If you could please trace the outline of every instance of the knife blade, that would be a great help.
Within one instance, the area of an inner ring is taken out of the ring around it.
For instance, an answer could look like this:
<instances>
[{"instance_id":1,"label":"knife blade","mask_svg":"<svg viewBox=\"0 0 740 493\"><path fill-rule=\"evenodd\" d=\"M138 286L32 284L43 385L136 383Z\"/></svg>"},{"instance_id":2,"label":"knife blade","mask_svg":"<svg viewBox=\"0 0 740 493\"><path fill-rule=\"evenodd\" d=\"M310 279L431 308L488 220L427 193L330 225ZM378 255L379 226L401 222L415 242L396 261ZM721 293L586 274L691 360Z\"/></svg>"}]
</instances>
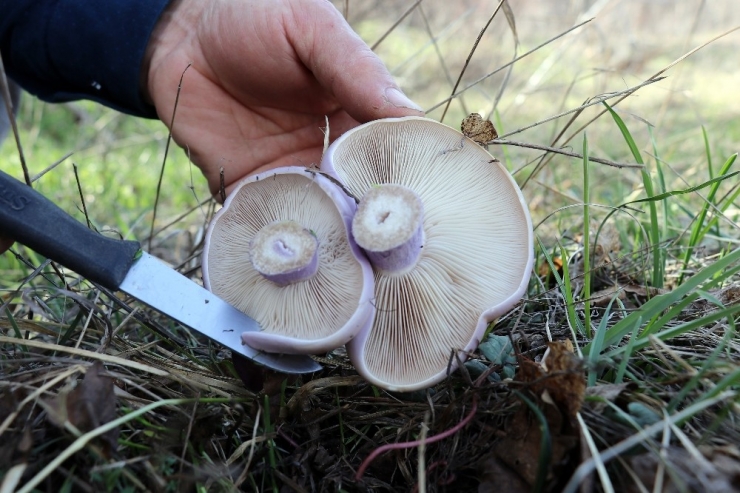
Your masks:
<instances>
[{"instance_id":1,"label":"knife blade","mask_svg":"<svg viewBox=\"0 0 740 493\"><path fill-rule=\"evenodd\" d=\"M40 254L76 272L91 281L113 291L120 290L186 326L229 348L234 352L272 369L286 373L310 373L320 370L321 366L307 355L286 355L266 353L241 344L241 332L261 330L257 322L193 281L182 275L155 257L142 251L138 242L114 239L100 235L73 218L48 199L25 184L0 171L0 235L23 244Z\"/></svg>"}]
</instances>

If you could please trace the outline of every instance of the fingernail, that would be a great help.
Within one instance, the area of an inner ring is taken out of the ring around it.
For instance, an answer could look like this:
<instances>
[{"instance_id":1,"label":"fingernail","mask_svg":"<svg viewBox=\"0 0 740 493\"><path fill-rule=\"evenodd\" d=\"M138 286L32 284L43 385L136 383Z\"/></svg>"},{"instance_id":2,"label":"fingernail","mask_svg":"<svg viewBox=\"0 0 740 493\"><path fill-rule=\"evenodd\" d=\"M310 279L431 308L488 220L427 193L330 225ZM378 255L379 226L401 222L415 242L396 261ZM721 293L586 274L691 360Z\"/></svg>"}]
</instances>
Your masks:
<instances>
[{"instance_id":1,"label":"fingernail","mask_svg":"<svg viewBox=\"0 0 740 493\"><path fill-rule=\"evenodd\" d=\"M409 99L402 91L394 87L386 89L385 94L387 101L392 105L396 107L405 108L421 112L423 113L424 111L421 107Z\"/></svg>"}]
</instances>

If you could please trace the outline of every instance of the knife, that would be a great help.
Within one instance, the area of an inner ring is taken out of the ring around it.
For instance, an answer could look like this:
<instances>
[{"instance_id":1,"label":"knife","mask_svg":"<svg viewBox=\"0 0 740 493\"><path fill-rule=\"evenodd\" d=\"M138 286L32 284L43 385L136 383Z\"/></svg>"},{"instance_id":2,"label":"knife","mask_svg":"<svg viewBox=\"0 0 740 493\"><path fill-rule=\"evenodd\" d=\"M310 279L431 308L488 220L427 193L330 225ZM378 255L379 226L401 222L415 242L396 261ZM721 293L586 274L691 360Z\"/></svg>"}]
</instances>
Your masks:
<instances>
[{"instance_id":1,"label":"knife","mask_svg":"<svg viewBox=\"0 0 740 493\"><path fill-rule=\"evenodd\" d=\"M14 240L111 291L120 290L184 325L227 347L233 352L275 370L286 373L308 373L320 370L321 366L307 355L285 355L266 353L242 344L241 333L247 331L260 331L259 323L204 288L174 270L155 257L142 251L138 242L112 239L98 234L73 218L45 197L23 183L0 171L0 235Z\"/></svg>"}]
</instances>

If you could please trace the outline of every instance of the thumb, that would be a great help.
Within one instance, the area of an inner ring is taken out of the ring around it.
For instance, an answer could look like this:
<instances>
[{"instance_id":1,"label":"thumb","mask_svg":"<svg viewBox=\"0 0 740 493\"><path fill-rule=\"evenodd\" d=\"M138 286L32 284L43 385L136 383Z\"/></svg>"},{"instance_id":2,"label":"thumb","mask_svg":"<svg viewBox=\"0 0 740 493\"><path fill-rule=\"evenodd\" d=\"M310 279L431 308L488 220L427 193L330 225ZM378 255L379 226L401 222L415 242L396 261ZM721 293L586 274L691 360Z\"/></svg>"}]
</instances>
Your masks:
<instances>
[{"instance_id":1,"label":"thumb","mask_svg":"<svg viewBox=\"0 0 740 493\"><path fill-rule=\"evenodd\" d=\"M424 115L422 108L412 101L402 92L381 60L353 30L336 8L327 1L313 2L299 2L293 16L293 29L286 30L297 54L319 82L351 117L361 123L380 118Z\"/></svg>"}]
</instances>

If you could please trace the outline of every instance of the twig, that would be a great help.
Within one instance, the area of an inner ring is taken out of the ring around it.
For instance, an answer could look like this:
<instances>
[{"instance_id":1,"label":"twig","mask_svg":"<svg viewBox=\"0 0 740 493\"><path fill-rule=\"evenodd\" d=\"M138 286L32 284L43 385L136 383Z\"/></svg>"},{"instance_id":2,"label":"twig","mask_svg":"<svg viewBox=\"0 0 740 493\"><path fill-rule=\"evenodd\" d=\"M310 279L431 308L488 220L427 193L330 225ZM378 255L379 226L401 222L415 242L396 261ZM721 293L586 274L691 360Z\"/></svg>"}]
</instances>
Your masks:
<instances>
[{"instance_id":1,"label":"twig","mask_svg":"<svg viewBox=\"0 0 740 493\"><path fill-rule=\"evenodd\" d=\"M656 75L646 80L641 83L624 90L616 92L608 93L592 98L580 106L557 114L518 129L501 136L502 138L523 132L529 129L570 114L580 112L589 107L597 105L616 97L623 96L615 102L611 104L613 106L641 88L660 81L666 78ZM580 129L574 135L584 128L585 126ZM602 113L607 111L605 109Z\"/></svg>"},{"instance_id":2,"label":"twig","mask_svg":"<svg viewBox=\"0 0 740 493\"><path fill-rule=\"evenodd\" d=\"M220 171L219 175L220 179L219 193L220 197L222 203L224 203L226 199L225 184L224 168L220 166Z\"/></svg>"},{"instance_id":3,"label":"twig","mask_svg":"<svg viewBox=\"0 0 740 493\"><path fill-rule=\"evenodd\" d=\"M455 97L456 97L503 70L540 49L541 48L592 21L594 19L589 19L574 26L552 38L549 39L532 49L517 57L497 69L482 77L465 87L454 95L439 102L424 112L428 113L440 107Z\"/></svg>"},{"instance_id":4,"label":"twig","mask_svg":"<svg viewBox=\"0 0 740 493\"><path fill-rule=\"evenodd\" d=\"M448 82L453 88L453 94L456 87L449 70L439 47L439 43L437 42L437 38L433 33L428 18L424 12L423 7L419 6L419 13L424 23L428 35L433 46L443 72ZM459 98L464 114L470 114L462 98Z\"/></svg>"},{"instance_id":5,"label":"twig","mask_svg":"<svg viewBox=\"0 0 740 493\"><path fill-rule=\"evenodd\" d=\"M15 117L13 110L13 106L9 88L9 83L5 73L3 60L0 54L0 92L2 92L2 96L5 103L7 114L13 133L15 139L20 161L22 168L25 181L28 186L32 186L32 181L30 176L22 147Z\"/></svg>"},{"instance_id":6,"label":"twig","mask_svg":"<svg viewBox=\"0 0 740 493\"><path fill-rule=\"evenodd\" d=\"M601 451L598 463L604 464L649 439L662 430L666 423L673 424L682 422L707 408L729 399L733 399L738 396L737 392L724 392L713 398L698 402L687 408L649 426L624 439L606 450ZM593 457L580 464L562 491L566 493L576 493L580 484L597 466L597 460Z\"/></svg>"},{"instance_id":7,"label":"twig","mask_svg":"<svg viewBox=\"0 0 740 493\"><path fill-rule=\"evenodd\" d=\"M506 0L500 0L500 1L493 13L479 33L471 49L456 82L455 82L450 99L449 97L439 121L443 122L452 100L456 95L456 91L467 68L475 52L480 41L497 14Z\"/></svg>"},{"instance_id":8,"label":"twig","mask_svg":"<svg viewBox=\"0 0 740 493\"><path fill-rule=\"evenodd\" d=\"M661 75L685 59L712 43L726 36L739 29L740 29L739 25L707 41L681 56L651 76L642 84L634 87L635 90L648 83L656 82L665 78ZM604 109L595 116L572 133L566 140L564 144L566 144L582 131L589 125L595 121L609 110ZM612 108L631 95L633 91L624 91L622 97L611 103Z\"/></svg>"},{"instance_id":9,"label":"twig","mask_svg":"<svg viewBox=\"0 0 740 493\"><path fill-rule=\"evenodd\" d=\"M363 461L357 471L355 478L359 482L362 478L365 471L374 460L378 456L390 450L415 448L420 446L422 440L415 440L413 441L387 444L377 448ZM424 443L430 444L444 439L456 433L469 423L475 415L477 410L477 394L473 394L473 399L471 405L471 410L467 416L455 426L443 432L426 439Z\"/></svg>"},{"instance_id":10,"label":"twig","mask_svg":"<svg viewBox=\"0 0 740 493\"><path fill-rule=\"evenodd\" d=\"M60 159L56 161L40 172L31 178L31 182L35 182L38 180L48 172L52 170L62 163L71 156L73 155L73 152L69 152Z\"/></svg>"},{"instance_id":11,"label":"twig","mask_svg":"<svg viewBox=\"0 0 740 493\"><path fill-rule=\"evenodd\" d=\"M88 214L84 197L79 178L77 165L73 162L73 169L77 185L78 191L81 201L83 211L86 221L88 229L92 229L91 223Z\"/></svg>"},{"instance_id":12,"label":"twig","mask_svg":"<svg viewBox=\"0 0 740 493\"><path fill-rule=\"evenodd\" d=\"M422 0L418 0L408 8L402 15L370 48L373 52L399 24L420 4Z\"/></svg>"},{"instance_id":13,"label":"twig","mask_svg":"<svg viewBox=\"0 0 740 493\"><path fill-rule=\"evenodd\" d=\"M182 479L183 467L185 463L185 458L187 451L195 419L197 408L199 403L200 395L199 391L196 396L196 399L193 404L193 408L190 414L186 434L183 441L183 446L180 458L179 472L178 477L178 490L180 490L180 484Z\"/></svg>"},{"instance_id":14,"label":"twig","mask_svg":"<svg viewBox=\"0 0 740 493\"><path fill-rule=\"evenodd\" d=\"M344 193L355 201L359 205L360 199L353 195L347 187L336 178L328 173L317 169L309 168L305 168L304 171L310 174L320 175L324 177L330 181L334 184L341 188Z\"/></svg>"},{"instance_id":15,"label":"twig","mask_svg":"<svg viewBox=\"0 0 740 493\"><path fill-rule=\"evenodd\" d=\"M148 250L152 249L153 234L154 230L159 200L165 167L167 157L171 141L172 141L172 130L174 126L175 117L185 73L189 68L193 64L189 63L182 72L179 82L170 122L169 130L164 153L162 165L156 191L150 233L148 241Z\"/></svg>"},{"instance_id":16,"label":"twig","mask_svg":"<svg viewBox=\"0 0 740 493\"><path fill-rule=\"evenodd\" d=\"M535 144L511 141L506 139L496 139L486 142L487 145L509 145L518 147L529 148L563 155L580 159L584 159L582 155L577 153L553 147ZM588 160L591 162L602 164L618 168L634 168L641 169L645 167L639 164L621 163L612 161L605 159L588 156Z\"/></svg>"}]
</instances>

